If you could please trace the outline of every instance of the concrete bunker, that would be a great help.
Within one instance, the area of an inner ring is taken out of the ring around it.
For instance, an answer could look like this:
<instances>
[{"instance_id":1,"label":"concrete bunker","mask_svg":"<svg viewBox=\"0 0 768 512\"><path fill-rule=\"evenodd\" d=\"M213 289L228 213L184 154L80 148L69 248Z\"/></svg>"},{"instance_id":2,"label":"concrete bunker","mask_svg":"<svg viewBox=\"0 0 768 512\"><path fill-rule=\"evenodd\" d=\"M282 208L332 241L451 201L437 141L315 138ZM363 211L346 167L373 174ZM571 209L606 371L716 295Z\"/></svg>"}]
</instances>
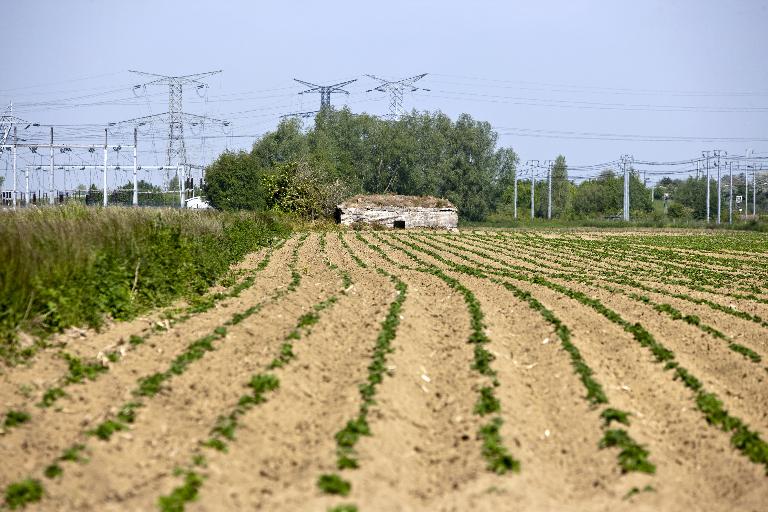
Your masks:
<instances>
[{"instance_id":1,"label":"concrete bunker","mask_svg":"<svg viewBox=\"0 0 768 512\"><path fill-rule=\"evenodd\" d=\"M429 196L410 196L386 194L382 195L359 195L351 198L338 205L335 211L335 219L338 224L349 225L360 223L375 224L388 228L401 229L416 228L457 229L458 223L458 210L448 200Z\"/></svg>"}]
</instances>

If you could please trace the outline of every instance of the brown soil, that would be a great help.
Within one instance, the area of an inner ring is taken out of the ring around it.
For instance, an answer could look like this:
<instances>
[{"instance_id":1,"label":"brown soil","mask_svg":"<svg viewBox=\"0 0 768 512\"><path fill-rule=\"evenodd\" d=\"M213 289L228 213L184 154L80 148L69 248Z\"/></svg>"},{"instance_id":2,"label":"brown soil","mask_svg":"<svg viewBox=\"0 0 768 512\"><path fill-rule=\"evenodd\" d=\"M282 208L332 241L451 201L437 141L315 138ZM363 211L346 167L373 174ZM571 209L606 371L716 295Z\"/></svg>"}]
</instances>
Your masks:
<instances>
[{"instance_id":1,"label":"brown soil","mask_svg":"<svg viewBox=\"0 0 768 512\"><path fill-rule=\"evenodd\" d=\"M368 267L358 267L335 233L326 233L325 253L320 248L320 234L311 232L299 252L300 287L272 301L270 297L290 282L289 260L300 237L295 236L276 252L253 286L132 349L95 381L68 386L68 395L47 410L34 407L43 388L60 380L67 367L53 349L41 351L27 367L7 368L0 379L0 406L30 411L31 421L0 434L0 486L29 477L40 479L46 489L42 501L29 507L35 510L133 511L157 509L157 501L183 482L174 468L188 468L219 417L233 409L253 374L268 372L279 378L281 386L243 416L226 453L203 448L207 464L195 469L204 479L196 499L186 504L186 510L322 511L343 503L354 503L362 511L564 510L569 511L763 510L768 500L766 468L750 461L731 446L729 435L707 424L690 391L627 332L591 308L544 286L508 279L552 311L571 330L571 339L603 388L611 407L631 412L630 436L648 449L657 474L621 473L618 448L598 448L604 429L600 407L589 405L584 387L550 322L498 283L454 271L449 265L405 246L403 240L424 244L400 234L363 234L363 239L384 249L394 264L347 232L343 238ZM560 280L561 284L600 300L630 322L639 322L676 355L678 361L720 397L731 414L740 417L765 439L768 435L768 393L766 363L756 364L729 350L727 343L625 296L598 287ZM461 282L479 300L499 385L494 391L501 404L502 444L521 464L521 472L496 475L487 469L477 431L487 419L473 413L480 388L489 381L472 368L471 319L464 297L399 250L378 242L379 236ZM375 268L395 274L409 286L396 333L368 420L371 436L362 436L356 447L360 468L337 470L335 434L357 415L362 400L357 386L365 383L380 327L396 294L392 281ZM105 442L85 434L130 398L139 378L163 370L192 341L214 330L234 314L261 303L260 311L229 329L214 349L164 385L163 391L145 401L131 427ZM499 263L465 252L476 244L497 259L547 275L553 272L519 259L544 254L517 242L502 250L486 242L460 237L430 238L446 260L467 265ZM768 352L765 327L659 293L648 297L694 315L765 356ZM132 322L111 324L101 332L66 333L66 350L90 358L159 320L160 310ZM332 295L339 300L319 313L319 321L293 345L294 359L281 369L266 369L301 316ZM88 463L63 462L64 474L51 481L42 472L68 445L85 442ZM319 475L335 472L351 483L351 494L344 498L323 494L317 485ZM547 256L577 267L602 283L586 259L558 249ZM353 285L345 289L339 272L326 264L325 257L352 277ZM599 231L570 232L566 236L600 240ZM250 255L238 268L253 269L264 253ZM764 305L741 302L746 311L765 312ZM537 246L564 234L548 233L538 238ZM460 258L444 251L448 248L466 255ZM652 490L626 495L650 485Z\"/></svg>"}]
</instances>

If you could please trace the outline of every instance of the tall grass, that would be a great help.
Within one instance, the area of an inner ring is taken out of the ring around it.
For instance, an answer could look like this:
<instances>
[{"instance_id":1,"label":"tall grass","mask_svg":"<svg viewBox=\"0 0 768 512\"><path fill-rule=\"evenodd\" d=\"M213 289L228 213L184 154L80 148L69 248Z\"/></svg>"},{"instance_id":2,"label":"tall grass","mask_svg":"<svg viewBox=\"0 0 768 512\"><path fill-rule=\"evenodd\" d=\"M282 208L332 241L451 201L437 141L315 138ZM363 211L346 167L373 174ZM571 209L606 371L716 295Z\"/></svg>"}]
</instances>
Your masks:
<instances>
[{"instance_id":1,"label":"tall grass","mask_svg":"<svg viewBox=\"0 0 768 512\"><path fill-rule=\"evenodd\" d=\"M202 293L235 262L254 249L268 244L276 237L286 236L291 229L281 219L262 214L202 211L133 209L116 207L105 209L72 205L2 213L0 217L0 358L10 363L28 356L35 350L28 342L22 345L19 341L22 332L37 338L74 326L100 327L107 315L118 320L128 319L147 309L169 303L174 298Z\"/></svg>"}]
</instances>

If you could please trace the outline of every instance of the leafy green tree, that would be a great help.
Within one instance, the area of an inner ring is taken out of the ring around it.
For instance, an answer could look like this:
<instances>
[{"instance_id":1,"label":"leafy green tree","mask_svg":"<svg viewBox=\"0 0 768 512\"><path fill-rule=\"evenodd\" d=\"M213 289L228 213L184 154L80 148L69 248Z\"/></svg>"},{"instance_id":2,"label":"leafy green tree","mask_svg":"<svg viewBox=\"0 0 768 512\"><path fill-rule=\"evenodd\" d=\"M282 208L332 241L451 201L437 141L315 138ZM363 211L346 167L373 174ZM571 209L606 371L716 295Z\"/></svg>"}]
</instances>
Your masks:
<instances>
[{"instance_id":1,"label":"leafy green tree","mask_svg":"<svg viewBox=\"0 0 768 512\"><path fill-rule=\"evenodd\" d=\"M490 208L490 199L494 193L492 181L494 174L496 134L492 130L489 123L475 121L467 114L463 114L457 119L448 147L450 156L449 165L442 186L443 195L454 203L466 219L473 220L482 220L487 214Z\"/></svg>"},{"instance_id":2,"label":"leafy green tree","mask_svg":"<svg viewBox=\"0 0 768 512\"><path fill-rule=\"evenodd\" d=\"M613 170L608 169L601 172L596 179L585 181L577 187L573 197L573 207L574 213L580 216L609 215L617 215L621 212L623 203L622 199L623 189L622 179L618 178Z\"/></svg>"},{"instance_id":3,"label":"leafy green tree","mask_svg":"<svg viewBox=\"0 0 768 512\"><path fill-rule=\"evenodd\" d=\"M289 118L281 121L274 132L269 132L255 142L251 151L251 156L256 166L262 169L271 167L275 165L306 159L309 153L308 137L303 133L300 119Z\"/></svg>"},{"instance_id":4,"label":"leafy green tree","mask_svg":"<svg viewBox=\"0 0 768 512\"><path fill-rule=\"evenodd\" d=\"M596 179L585 181L574 190L573 201L573 210L576 215L584 216L605 215L609 216L620 215L623 211L624 177L617 175L611 169L603 171ZM629 176L630 200L630 210L636 212L653 212L653 207L650 197L650 190L645 187L636 171L630 170Z\"/></svg>"},{"instance_id":5,"label":"leafy green tree","mask_svg":"<svg viewBox=\"0 0 768 512\"><path fill-rule=\"evenodd\" d=\"M646 187L640 177L639 173L633 169L630 173L630 181L629 185L630 199L630 210L633 212L641 212L648 213L653 211L653 205L650 196L650 189ZM623 200L623 177L622 179L622 202Z\"/></svg>"},{"instance_id":6,"label":"leafy green tree","mask_svg":"<svg viewBox=\"0 0 768 512\"><path fill-rule=\"evenodd\" d=\"M338 179L332 182L327 181L321 171L304 161L282 164L263 175L261 179L267 207L278 211L295 213L307 218L330 217L333 213L336 205L348 195L345 185Z\"/></svg>"},{"instance_id":7,"label":"leafy green tree","mask_svg":"<svg viewBox=\"0 0 768 512\"><path fill-rule=\"evenodd\" d=\"M248 209L253 210L263 210L267 207L265 195L261 185L261 177L263 173L256 164L252 155L241 151L242 152L225 152L212 164L207 168L205 184L203 190L210 204L216 208L226 210Z\"/></svg>"},{"instance_id":8,"label":"leafy green tree","mask_svg":"<svg viewBox=\"0 0 768 512\"><path fill-rule=\"evenodd\" d=\"M502 205L513 205L514 199L514 182L519 162L519 157L513 149L509 147L502 147L496 153L495 176L493 177L495 193L493 200L493 209L497 209Z\"/></svg>"},{"instance_id":9,"label":"leafy green tree","mask_svg":"<svg viewBox=\"0 0 768 512\"><path fill-rule=\"evenodd\" d=\"M691 216L693 212L690 208L685 207L682 203L674 201L669 205L667 210L667 214L670 218L677 219L685 218Z\"/></svg>"},{"instance_id":10,"label":"leafy green tree","mask_svg":"<svg viewBox=\"0 0 768 512\"><path fill-rule=\"evenodd\" d=\"M552 167L552 204L553 216L562 217L571 211L571 185L568 179L568 171L565 157L559 154Z\"/></svg>"},{"instance_id":11,"label":"leafy green tree","mask_svg":"<svg viewBox=\"0 0 768 512\"><path fill-rule=\"evenodd\" d=\"M297 120L283 120L274 131L266 134L254 143L250 154L223 154L208 170L206 193L214 206L225 209L271 207L284 204L283 200L275 200L275 193L258 187L267 183L279 190L302 190L304 194L316 189L299 187L289 172L299 172L303 178L307 177L307 168L311 170L312 181L332 197L330 185L343 183L345 193L391 193L445 197L454 202L463 218L479 220L497 207L505 191L514 179L518 158L511 148L496 148L497 136L488 123L476 121L465 113L454 122L444 114L413 111L395 120L383 120L373 116L328 108L317 114L313 127L305 131ZM316 211L311 209L289 207L293 211Z\"/></svg>"},{"instance_id":12,"label":"leafy green tree","mask_svg":"<svg viewBox=\"0 0 768 512\"><path fill-rule=\"evenodd\" d=\"M144 180L137 180L137 190L140 192L161 192L161 188L151 183ZM134 182L130 181L117 188L123 190L133 190L133 183ZM84 185L81 186L85 189Z\"/></svg>"}]
</instances>

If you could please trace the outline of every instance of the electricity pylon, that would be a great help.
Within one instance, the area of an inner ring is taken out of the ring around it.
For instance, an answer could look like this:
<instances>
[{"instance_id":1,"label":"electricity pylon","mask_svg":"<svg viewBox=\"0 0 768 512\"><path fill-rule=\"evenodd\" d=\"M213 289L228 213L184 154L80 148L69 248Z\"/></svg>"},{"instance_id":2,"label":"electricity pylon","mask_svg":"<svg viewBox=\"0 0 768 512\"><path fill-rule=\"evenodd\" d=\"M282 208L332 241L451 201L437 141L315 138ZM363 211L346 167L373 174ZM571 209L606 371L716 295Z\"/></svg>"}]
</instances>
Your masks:
<instances>
[{"instance_id":1,"label":"electricity pylon","mask_svg":"<svg viewBox=\"0 0 768 512\"><path fill-rule=\"evenodd\" d=\"M5 145L15 125L25 124L29 124L28 122L18 117L13 114L13 104L9 103L5 110L0 117L0 145Z\"/></svg>"},{"instance_id":2,"label":"electricity pylon","mask_svg":"<svg viewBox=\"0 0 768 512\"><path fill-rule=\"evenodd\" d=\"M417 87L412 85L427 75L427 73L422 74L398 80L387 80L370 74L365 75L381 83L376 87L365 91L370 92L376 91L381 92L388 92L390 99L389 109L390 111L389 115L390 119L396 119L403 115L404 111L403 106L403 100L405 89L408 88L411 93L419 90L430 91L430 89Z\"/></svg>"},{"instance_id":3,"label":"electricity pylon","mask_svg":"<svg viewBox=\"0 0 768 512\"><path fill-rule=\"evenodd\" d=\"M134 90L144 88L149 85L168 85L169 89L168 126L168 142L166 164L170 166L175 158L177 164L187 164L187 158L183 132L184 116L182 105L183 85L193 85L197 90L207 88L207 84L200 79L223 72L220 70L201 73L181 76L168 76L132 70L130 72L150 77L156 77L152 81L134 86Z\"/></svg>"},{"instance_id":4,"label":"electricity pylon","mask_svg":"<svg viewBox=\"0 0 768 512\"><path fill-rule=\"evenodd\" d=\"M293 80L310 88L309 89L299 92L299 94L313 93L319 93L321 98L320 110L331 106L331 93L342 93L349 95L350 93L342 88L343 87L356 81L358 79L354 79L343 82L330 85L319 85L294 78Z\"/></svg>"}]
</instances>

